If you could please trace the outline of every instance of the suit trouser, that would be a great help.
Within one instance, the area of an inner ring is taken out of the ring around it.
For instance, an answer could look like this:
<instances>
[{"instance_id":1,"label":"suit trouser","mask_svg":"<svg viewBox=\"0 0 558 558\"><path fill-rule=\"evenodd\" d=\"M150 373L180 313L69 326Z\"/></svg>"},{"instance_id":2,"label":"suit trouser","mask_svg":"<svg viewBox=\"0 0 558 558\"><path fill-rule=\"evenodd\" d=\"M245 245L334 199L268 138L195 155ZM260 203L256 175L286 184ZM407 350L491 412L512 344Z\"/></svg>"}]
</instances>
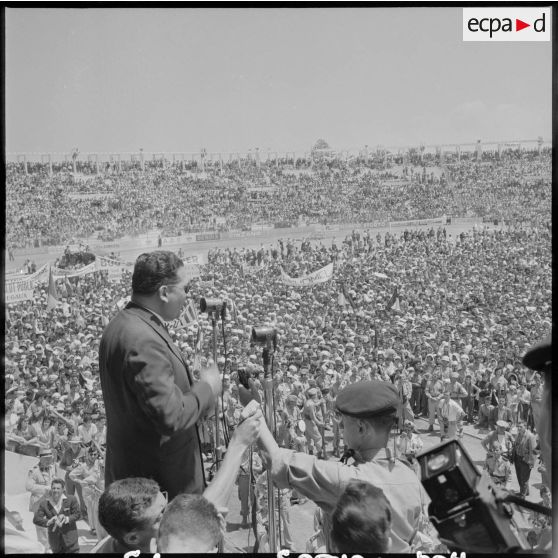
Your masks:
<instances>
[{"instance_id":1,"label":"suit trouser","mask_svg":"<svg viewBox=\"0 0 558 558\"><path fill-rule=\"evenodd\" d=\"M433 426L435 421L435 414L439 407L439 401L428 398L428 403L429 423L432 427Z\"/></svg>"},{"instance_id":2,"label":"suit trouser","mask_svg":"<svg viewBox=\"0 0 558 558\"><path fill-rule=\"evenodd\" d=\"M250 507L250 476L247 474L240 474L238 478L238 495L241 505L241 514L245 519L249 515Z\"/></svg>"},{"instance_id":3,"label":"suit trouser","mask_svg":"<svg viewBox=\"0 0 558 558\"><path fill-rule=\"evenodd\" d=\"M292 538L290 527L290 515L289 511L290 507L290 501L284 501L286 502L281 501L279 508L280 512L280 526L282 534L282 545L292 549L294 544Z\"/></svg>"},{"instance_id":4,"label":"suit trouser","mask_svg":"<svg viewBox=\"0 0 558 558\"><path fill-rule=\"evenodd\" d=\"M529 481L531 473L531 466L520 457L516 456L514 463L520 489L520 494L524 496L529 493Z\"/></svg>"},{"instance_id":5,"label":"suit trouser","mask_svg":"<svg viewBox=\"0 0 558 558\"><path fill-rule=\"evenodd\" d=\"M64 553L79 554L79 544L77 540L71 546L67 546L63 540L62 536L51 533L49 533L49 540L50 544L53 554L66 554Z\"/></svg>"},{"instance_id":6,"label":"suit trouser","mask_svg":"<svg viewBox=\"0 0 558 558\"><path fill-rule=\"evenodd\" d=\"M341 431L339 423L334 420L332 425L333 435L333 451L336 452L340 452L341 446L341 440L342 438Z\"/></svg>"},{"instance_id":7,"label":"suit trouser","mask_svg":"<svg viewBox=\"0 0 558 558\"><path fill-rule=\"evenodd\" d=\"M411 407L409 400L408 399L405 403L401 403L400 405L398 421L398 426L399 430L402 430L404 421L407 420L414 421L414 414Z\"/></svg>"},{"instance_id":8,"label":"suit trouser","mask_svg":"<svg viewBox=\"0 0 558 558\"><path fill-rule=\"evenodd\" d=\"M50 544L49 540L47 527L43 527L36 525L35 525L37 537L38 542L40 543L44 546L45 550L46 551L50 549Z\"/></svg>"},{"instance_id":9,"label":"suit trouser","mask_svg":"<svg viewBox=\"0 0 558 558\"><path fill-rule=\"evenodd\" d=\"M457 421L449 421L446 428L443 421L440 416L439 425L440 423L440 436L445 436L451 439L457 438Z\"/></svg>"},{"instance_id":10,"label":"suit trouser","mask_svg":"<svg viewBox=\"0 0 558 558\"><path fill-rule=\"evenodd\" d=\"M322 437L315 423L309 420L305 420L306 429L305 434L306 438L308 442L308 446L309 450L313 447L315 451L318 456L322 449Z\"/></svg>"},{"instance_id":11,"label":"suit trouser","mask_svg":"<svg viewBox=\"0 0 558 558\"><path fill-rule=\"evenodd\" d=\"M463 410L466 414L467 417L469 421L472 421L473 419L474 404L474 400L473 396L468 396L463 398L462 402Z\"/></svg>"},{"instance_id":12,"label":"suit trouser","mask_svg":"<svg viewBox=\"0 0 558 558\"><path fill-rule=\"evenodd\" d=\"M428 401L429 401L425 393L424 388L421 388L420 403L420 411L422 415L426 416L428 413Z\"/></svg>"},{"instance_id":13,"label":"suit trouser","mask_svg":"<svg viewBox=\"0 0 558 558\"><path fill-rule=\"evenodd\" d=\"M422 388L413 386L412 391L411 399L410 402L411 408L414 413L419 413L420 411L420 397L421 389Z\"/></svg>"}]
</instances>

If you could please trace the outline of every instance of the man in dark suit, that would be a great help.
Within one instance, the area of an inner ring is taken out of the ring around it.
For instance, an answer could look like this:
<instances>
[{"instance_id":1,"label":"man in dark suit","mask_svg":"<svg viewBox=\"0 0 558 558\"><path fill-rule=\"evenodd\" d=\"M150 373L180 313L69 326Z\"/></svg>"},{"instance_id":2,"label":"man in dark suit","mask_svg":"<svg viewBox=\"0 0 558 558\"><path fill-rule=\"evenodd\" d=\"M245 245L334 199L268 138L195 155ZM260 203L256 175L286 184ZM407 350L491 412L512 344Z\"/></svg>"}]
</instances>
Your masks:
<instances>
[{"instance_id":1,"label":"man in dark suit","mask_svg":"<svg viewBox=\"0 0 558 558\"><path fill-rule=\"evenodd\" d=\"M513 447L513 460L520 489L520 496L525 497L529 495L529 481L531 473L536 461L536 440L534 434L529 430L524 422L518 422L518 434Z\"/></svg>"},{"instance_id":2,"label":"man in dark suit","mask_svg":"<svg viewBox=\"0 0 558 558\"><path fill-rule=\"evenodd\" d=\"M57 478L52 481L50 491L45 494L39 502L38 508L34 515L33 522L34 524L48 529L48 538L51 550L54 554L61 553L79 553L78 533L76 522L80 517L79 504L75 496L68 496L64 494L64 480Z\"/></svg>"},{"instance_id":3,"label":"man in dark suit","mask_svg":"<svg viewBox=\"0 0 558 558\"><path fill-rule=\"evenodd\" d=\"M140 255L136 261L133 273L131 302L111 321L104 331L99 348L99 367L107 420L107 446L105 480L107 486L115 480L131 477L153 478L171 499L181 491L202 494L205 483L197 422L213 408L222 388L221 382L216 364L200 372L200 381L195 384L182 354L174 344L163 322L178 318L186 302L189 282L183 263L173 252L155 251Z\"/></svg>"},{"instance_id":4,"label":"man in dark suit","mask_svg":"<svg viewBox=\"0 0 558 558\"><path fill-rule=\"evenodd\" d=\"M489 426L493 429L498 421L505 421L511 424L513 421L511 410L506 406L504 398L498 398L498 405L492 409L491 414L489 418Z\"/></svg>"}]
</instances>

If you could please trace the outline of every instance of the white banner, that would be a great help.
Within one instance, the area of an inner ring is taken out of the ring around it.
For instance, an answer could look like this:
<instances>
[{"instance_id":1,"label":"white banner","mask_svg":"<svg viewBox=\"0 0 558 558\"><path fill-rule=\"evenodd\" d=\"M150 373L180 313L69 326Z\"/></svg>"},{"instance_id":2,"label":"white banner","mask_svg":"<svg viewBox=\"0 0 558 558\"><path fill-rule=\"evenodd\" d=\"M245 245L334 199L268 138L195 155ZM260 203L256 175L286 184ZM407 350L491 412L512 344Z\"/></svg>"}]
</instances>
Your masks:
<instances>
[{"instance_id":1,"label":"white banner","mask_svg":"<svg viewBox=\"0 0 558 558\"><path fill-rule=\"evenodd\" d=\"M321 269L305 276L296 278L290 278L281 268L281 277L284 283L287 285L295 287L304 287L324 283L331 279L333 275L333 263L330 263Z\"/></svg>"},{"instance_id":2,"label":"white banner","mask_svg":"<svg viewBox=\"0 0 558 558\"><path fill-rule=\"evenodd\" d=\"M102 256L97 255L95 262L95 271L100 271L104 270L108 272L108 280L119 280L122 276L122 272L127 269L131 271L133 270L133 264L129 264Z\"/></svg>"},{"instance_id":3,"label":"white banner","mask_svg":"<svg viewBox=\"0 0 558 558\"><path fill-rule=\"evenodd\" d=\"M71 278L74 277L80 277L85 275L96 271L96 263L95 261L81 268L69 270L58 268L53 267L52 270L53 276L55 280L64 278L65 277Z\"/></svg>"},{"instance_id":4,"label":"white banner","mask_svg":"<svg viewBox=\"0 0 558 558\"><path fill-rule=\"evenodd\" d=\"M389 222L390 229L393 227L410 227L424 225L430 225L437 224L446 225L446 217L444 214L443 216L436 218L423 219L402 221L395 221Z\"/></svg>"},{"instance_id":5,"label":"white banner","mask_svg":"<svg viewBox=\"0 0 558 558\"><path fill-rule=\"evenodd\" d=\"M33 295L34 283L28 280L6 282L5 287L5 303L13 303L28 300L33 300Z\"/></svg>"},{"instance_id":6,"label":"white banner","mask_svg":"<svg viewBox=\"0 0 558 558\"><path fill-rule=\"evenodd\" d=\"M203 265L207 264L207 252L197 252L199 253L189 254L181 258L184 264L194 264Z\"/></svg>"},{"instance_id":7,"label":"white banner","mask_svg":"<svg viewBox=\"0 0 558 558\"><path fill-rule=\"evenodd\" d=\"M45 264L33 274L22 277L10 278L5 280L5 303L13 303L28 300L33 300L33 291L36 284L48 279L48 274L49 264Z\"/></svg>"}]
</instances>

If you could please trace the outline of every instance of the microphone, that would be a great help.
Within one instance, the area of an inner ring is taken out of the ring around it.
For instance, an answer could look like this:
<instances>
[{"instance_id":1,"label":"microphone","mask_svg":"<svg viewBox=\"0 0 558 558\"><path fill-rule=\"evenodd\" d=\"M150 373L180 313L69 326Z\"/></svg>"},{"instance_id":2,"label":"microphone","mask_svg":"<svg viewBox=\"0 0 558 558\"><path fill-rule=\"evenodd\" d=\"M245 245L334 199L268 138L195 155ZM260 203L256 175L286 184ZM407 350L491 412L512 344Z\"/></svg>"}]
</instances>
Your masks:
<instances>
[{"instance_id":1,"label":"microphone","mask_svg":"<svg viewBox=\"0 0 558 558\"><path fill-rule=\"evenodd\" d=\"M206 312L209 314L218 314L224 321L226 314L226 301L222 299L216 298L210 298L200 297L200 312Z\"/></svg>"}]
</instances>

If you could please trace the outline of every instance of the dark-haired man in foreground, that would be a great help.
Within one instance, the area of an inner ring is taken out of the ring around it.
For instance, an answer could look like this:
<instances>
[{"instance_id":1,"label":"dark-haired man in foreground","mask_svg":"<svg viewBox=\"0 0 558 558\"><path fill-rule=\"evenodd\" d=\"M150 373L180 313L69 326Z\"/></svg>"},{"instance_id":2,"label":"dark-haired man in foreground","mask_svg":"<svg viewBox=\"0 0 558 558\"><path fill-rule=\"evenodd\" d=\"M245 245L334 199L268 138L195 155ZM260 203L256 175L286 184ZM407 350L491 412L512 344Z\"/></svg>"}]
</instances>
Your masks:
<instances>
[{"instance_id":1,"label":"dark-haired man in foreground","mask_svg":"<svg viewBox=\"0 0 558 558\"><path fill-rule=\"evenodd\" d=\"M260 409L254 409L236 428L220 468L212 482L205 490L203 495L179 494L169 504L167 495L154 480L143 478L129 478L116 481L106 488L99 501L99 520L109 535L94 548L91 552L124 554L137 550L143 553L153 553L156 547L155 540L161 527L159 548L160 552L206 552L219 543L225 530L224 521L225 508L234 486L244 451L251 446L258 436L262 415Z\"/></svg>"}]
</instances>

